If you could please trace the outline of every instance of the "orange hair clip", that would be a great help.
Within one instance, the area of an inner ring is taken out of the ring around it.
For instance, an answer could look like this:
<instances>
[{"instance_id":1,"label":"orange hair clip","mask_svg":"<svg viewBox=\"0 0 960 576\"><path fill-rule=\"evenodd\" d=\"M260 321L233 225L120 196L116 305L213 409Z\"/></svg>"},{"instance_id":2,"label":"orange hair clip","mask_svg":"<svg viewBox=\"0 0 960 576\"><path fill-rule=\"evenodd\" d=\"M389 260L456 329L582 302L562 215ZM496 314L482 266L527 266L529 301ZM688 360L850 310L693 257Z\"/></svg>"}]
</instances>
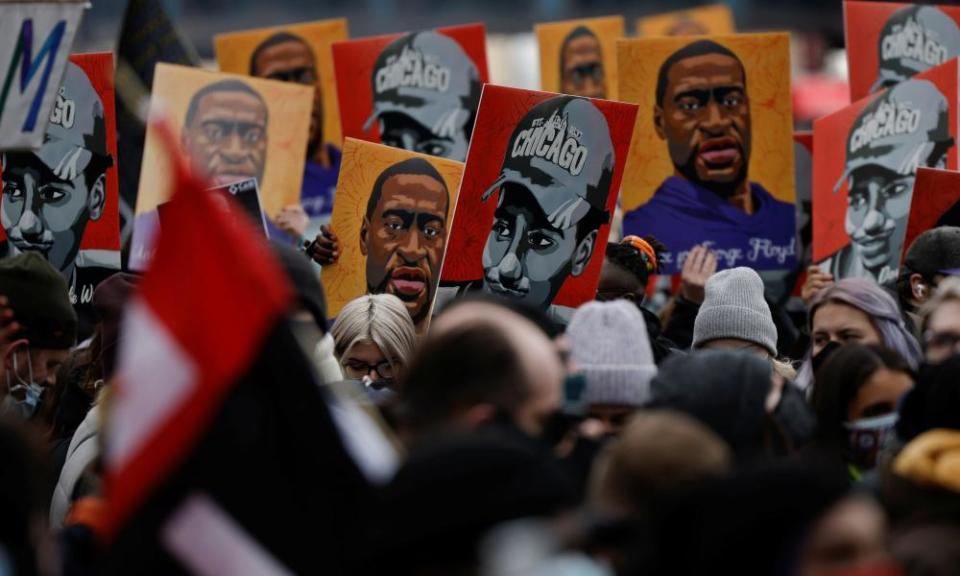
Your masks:
<instances>
[{"instance_id":1,"label":"orange hair clip","mask_svg":"<svg viewBox=\"0 0 960 576\"><path fill-rule=\"evenodd\" d=\"M654 273L658 271L658 261L655 249L645 240L635 235L628 235L621 240L621 244L629 245L636 249L646 256L645 260L647 265L648 271Z\"/></svg>"}]
</instances>

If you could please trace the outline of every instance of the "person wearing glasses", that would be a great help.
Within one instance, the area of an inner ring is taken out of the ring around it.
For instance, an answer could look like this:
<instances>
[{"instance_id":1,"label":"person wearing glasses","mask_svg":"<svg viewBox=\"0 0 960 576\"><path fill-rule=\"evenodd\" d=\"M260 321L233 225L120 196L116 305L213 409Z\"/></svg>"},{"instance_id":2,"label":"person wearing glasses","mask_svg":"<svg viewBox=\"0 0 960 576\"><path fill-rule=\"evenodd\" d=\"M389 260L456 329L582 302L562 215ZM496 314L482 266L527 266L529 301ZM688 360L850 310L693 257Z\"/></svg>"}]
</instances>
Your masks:
<instances>
[{"instance_id":1,"label":"person wearing glasses","mask_svg":"<svg viewBox=\"0 0 960 576\"><path fill-rule=\"evenodd\" d=\"M348 303L338 315L331 331L334 341L334 351L346 379L362 381L366 386L376 389L393 389L397 379L411 359L416 342L415 328L405 305L395 296L388 294L373 294L360 297Z\"/></svg>"},{"instance_id":2,"label":"person wearing glasses","mask_svg":"<svg viewBox=\"0 0 960 576\"><path fill-rule=\"evenodd\" d=\"M583 97L603 99L607 98L607 91L601 44L595 33L585 26L577 26L565 38L560 49L560 64L561 92L566 94Z\"/></svg>"}]
</instances>

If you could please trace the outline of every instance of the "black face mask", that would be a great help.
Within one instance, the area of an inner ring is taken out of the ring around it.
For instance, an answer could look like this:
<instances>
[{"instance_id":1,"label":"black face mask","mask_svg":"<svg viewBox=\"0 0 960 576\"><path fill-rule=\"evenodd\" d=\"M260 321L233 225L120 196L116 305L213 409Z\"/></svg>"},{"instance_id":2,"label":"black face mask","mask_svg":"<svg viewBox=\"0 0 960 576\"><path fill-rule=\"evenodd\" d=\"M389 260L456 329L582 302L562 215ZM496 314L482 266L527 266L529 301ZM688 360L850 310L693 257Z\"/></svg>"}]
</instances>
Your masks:
<instances>
[{"instance_id":1,"label":"black face mask","mask_svg":"<svg viewBox=\"0 0 960 576\"><path fill-rule=\"evenodd\" d=\"M837 350L843 346L835 341L830 341L820 352L812 357L811 364L815 375L826 360Z\"/></svg>"}]
</instances>

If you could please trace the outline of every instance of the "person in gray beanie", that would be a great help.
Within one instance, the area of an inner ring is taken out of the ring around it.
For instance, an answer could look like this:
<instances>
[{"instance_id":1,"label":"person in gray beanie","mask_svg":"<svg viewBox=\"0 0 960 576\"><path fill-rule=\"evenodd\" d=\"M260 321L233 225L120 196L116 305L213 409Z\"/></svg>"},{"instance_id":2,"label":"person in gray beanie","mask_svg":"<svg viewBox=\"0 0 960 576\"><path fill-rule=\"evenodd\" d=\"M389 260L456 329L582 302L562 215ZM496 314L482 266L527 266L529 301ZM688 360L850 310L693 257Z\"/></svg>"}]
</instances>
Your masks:
<instances>
[{"instance_id":1,"label":"person in gray beanie","mask_svg":"<svg viewBox=\"0 0 960 576\"><path fill-rule=\"evenodd\" d=\"M602 422L609 433L617 433L630 414L649 399L650 382L657 371L643 316L636 306L624 299L606 302L589 302L575 312L567 328L566 334L571 343L572 357L577 368L586 377L586 390L582 401L587 405L589 416Z\"/></svg>"},{"instance_id":2,"label":"person in gray beanie","mask_svg":"<svg viewBox=\"0 0 960 576\"><path fill-rule=\"evenodd\" d=\"M762 279L753 269L739 267L718 272L707 281L705 288L705 297L695 321L692 348L697 349L741 349L755 353L774 362L774 369L787 379L795 378L795 372L788 363L776 361L778 333L770 308L764 297L764 287Z\"/></svg>"}]
</instances>

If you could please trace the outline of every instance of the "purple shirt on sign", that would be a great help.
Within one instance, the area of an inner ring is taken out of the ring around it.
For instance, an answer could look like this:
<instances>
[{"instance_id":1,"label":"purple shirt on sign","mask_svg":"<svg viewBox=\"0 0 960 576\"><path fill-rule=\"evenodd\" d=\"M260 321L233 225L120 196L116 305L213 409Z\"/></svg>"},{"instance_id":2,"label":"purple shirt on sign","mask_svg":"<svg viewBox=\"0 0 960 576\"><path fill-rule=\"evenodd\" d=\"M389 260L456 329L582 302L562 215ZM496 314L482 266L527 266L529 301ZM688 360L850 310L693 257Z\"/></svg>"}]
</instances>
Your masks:
<instances>
[{"instance_id":1,"label":"purple shirt on sign","mask_svg":"<svg viewBox=\"0 0 960 576\"><path fill-rule=\"evenodd\" d=\"M666 245L669 251L665 256L663 269L666 274L678 273L688 252L697 245L706 243L717 255L720 269L745 266L759 270L776 270L793 269L796 265L795 207L791 204L778 200L757 183L750 183L755 212L751 215L728 203L713 192L681 177L671 176L664 181L649 201L624 216L623 227L625 235L653 236Z\"/></svg>"}]
</instances>

